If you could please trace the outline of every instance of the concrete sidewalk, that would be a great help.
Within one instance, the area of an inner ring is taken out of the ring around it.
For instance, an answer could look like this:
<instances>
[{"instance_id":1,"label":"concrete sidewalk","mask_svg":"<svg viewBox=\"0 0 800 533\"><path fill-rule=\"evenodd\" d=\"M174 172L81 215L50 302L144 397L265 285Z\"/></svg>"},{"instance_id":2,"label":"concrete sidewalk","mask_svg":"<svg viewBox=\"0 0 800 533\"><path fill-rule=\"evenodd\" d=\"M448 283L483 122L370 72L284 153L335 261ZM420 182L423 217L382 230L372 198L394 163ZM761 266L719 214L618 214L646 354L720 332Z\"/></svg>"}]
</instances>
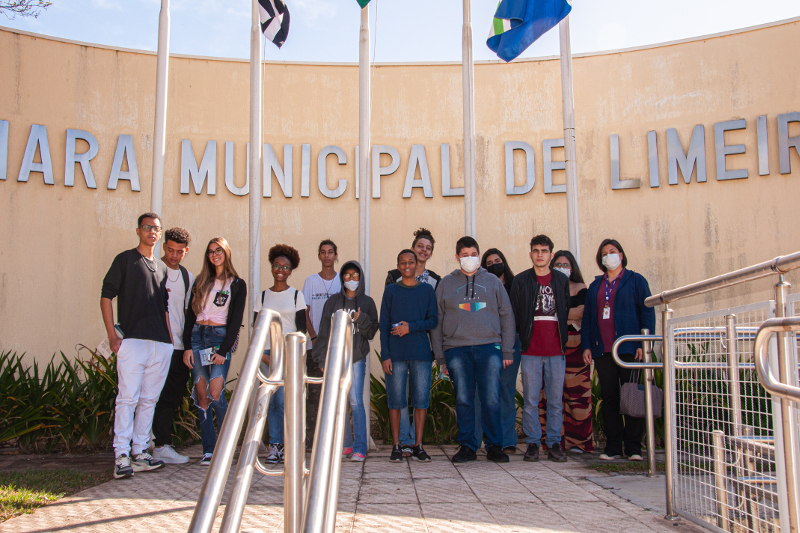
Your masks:
<instances>
[{"instance_id":1,"label":"concrete sidewalk","mask_svg":"<svg viewBox=\"0 0 800 533\"><path fill-rule=\"evenodd\" d=\"M455 447L427 447L433 461L427 465L412 461L393 463L388 462L389 447L372 453L365 463L343 462L336 531L341 533L374 532L562 532L622 533L629 532L699 532L699 528L682 520L676 525L664 520L660 514L640 508L588 479L605 477L575 458L566 463L525 463L520 452L506 464L490 463L482 456L475 462L456 467L448 460ZM160 471L138 474L133 479L110 481L0 525L2 533L87 532L186 532L207 468L199 465L199 446L183 451L195 457L187 465L171 465ZM242 524L242 530L257 529L267 533L282 533L283 509L283 479L255 474ZM215 528L219 525L223 512L220 508Z\"/></svg>"}]
</instances>

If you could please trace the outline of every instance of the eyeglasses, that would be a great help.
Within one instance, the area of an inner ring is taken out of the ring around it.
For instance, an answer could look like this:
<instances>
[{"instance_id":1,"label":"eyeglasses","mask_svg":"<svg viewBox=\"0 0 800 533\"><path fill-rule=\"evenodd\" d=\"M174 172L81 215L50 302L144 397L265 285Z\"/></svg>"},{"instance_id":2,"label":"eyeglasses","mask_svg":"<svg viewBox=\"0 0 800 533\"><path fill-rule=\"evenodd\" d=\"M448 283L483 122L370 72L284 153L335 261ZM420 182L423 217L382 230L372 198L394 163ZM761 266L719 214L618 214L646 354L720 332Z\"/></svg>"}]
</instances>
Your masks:
<instances>
[{"instance_id":1,"label":"eyeglasses","mask_svg":"<svg viewBox=\"0 0 800 533\"><path fill-rule=\"evenodd\" d=\"M360 275L357 273L348 273L350 272L343 274L343 279L347 281L353 280L358 281L360 280Z\"/></svg>"},{"instance_id":2,"label":"eyeglasses","mask_svg":"<svg viewBox=\"0 0 800 533\"><path fill-rule=\"evenodd\" d=\"M144 224L140 226L143 231L148 232L153 231L157 233L161 232L162 228L160 226L150 225L148 225Z\"/></svg>"},{"instance_id":3,"label":"eyeglasses","mask_svg":"<svg viewBox=\"0 0 800 533\"><path fill-rule=\"evenodd\" d=\"M213 250L209 250L208 249L207 254L209 257L213 256L224 255L224 251L225 250L220 247Z\"/></svg>"},{"instance_id":4,"label":"eyeglasses","mask_svg":"<svg viewBox=\"0 0 800 533\"><path fill-rule=\"evenodd\" d=\"M289 265L281 265L275 262L272 266L272 270L288 272L292 270L291 266Z\"/></svg>"}]
</instances>

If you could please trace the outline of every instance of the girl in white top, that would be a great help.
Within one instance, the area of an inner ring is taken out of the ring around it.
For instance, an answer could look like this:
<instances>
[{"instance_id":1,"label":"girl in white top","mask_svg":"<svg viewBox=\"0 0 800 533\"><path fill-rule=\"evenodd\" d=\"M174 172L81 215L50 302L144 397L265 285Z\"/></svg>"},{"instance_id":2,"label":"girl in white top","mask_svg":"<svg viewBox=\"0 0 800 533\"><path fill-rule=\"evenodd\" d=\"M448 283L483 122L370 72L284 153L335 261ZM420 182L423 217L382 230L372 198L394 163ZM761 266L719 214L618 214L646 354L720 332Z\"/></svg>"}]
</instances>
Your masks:
<instances>
[{"instance_id":1,"label":"girl in white top","mask_svg":"<svg viewBox=\"0 0 800 533\"><path fill-rule=\"evenodd\" d=\"M299 266L300 258L296 249L284 244L280 244L272 247L269 251L269 261L274 282L272 286L261 293L261 308L271 309L281 315L283 334L299 331L306 333L306 302L302 292L288 285L288 279L291 275L293 270ZM284 390L282 386L275 392L270 400L267 417L270 449L266 459L267 463L275 464L283 461L284 394ZM263 355L261 369L264 374L268 376L270 360L269 349ZM267 347L271 343L268 336Z\"/></svg>"}]
</instances>

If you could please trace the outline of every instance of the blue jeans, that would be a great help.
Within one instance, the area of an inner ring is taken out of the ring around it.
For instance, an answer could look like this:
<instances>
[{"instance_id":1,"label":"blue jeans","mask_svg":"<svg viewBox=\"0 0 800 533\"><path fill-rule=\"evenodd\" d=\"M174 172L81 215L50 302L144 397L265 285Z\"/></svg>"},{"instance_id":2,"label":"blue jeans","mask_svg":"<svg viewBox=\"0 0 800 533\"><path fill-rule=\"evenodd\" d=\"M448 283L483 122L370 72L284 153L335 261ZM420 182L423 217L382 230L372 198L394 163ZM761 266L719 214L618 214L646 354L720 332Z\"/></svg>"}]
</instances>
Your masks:
<instances>
[{"instance_id":1,"label":"blue jeans","mask_svg":"<svg viewBox=\"0 0 800 533\"><path fill-rule=\"evenodd\" d=\"M366 413L363 401L363 395L365 376L365 359L353 363L353 379L348 396L350 406L352 413L352 430L348 419L345 422L343 448L353 448L353 453L360 453L366 455L367 451L367 432Z\"/></svg>"},{"instance_id":2,"label":"blue jeans","mask_svg":"<svg viewBox=\"0 0 800 533\"><path fill-rule=\"evenodd\" d=\"M562 410L562 398L566 365L565 356L532 356L524 355L521 363L524 401L523 420L523 427L526 443L540 445L542 431L538 408L542 387L544 386L547 403L546 426L546 444L548 448L555 444L561 444Z\"/></svg>"},{"instance_id":3,"label":"blue jeans","mask_svg":"<svg viewBox=\"0 0 800 533\"><path fill-rule=\"evenodd\" d=\"M221 365L213 365L201 366L200 350L221 345L224 340L226 332L226 326L207 326L195 324L192 330L191 341L191 347L194 357L192 372L195 389L200 378L204 378L208 390L211 380L220 378L225 382L230 364L230 357ZM218 429L222 427L228 406L224 386L218 400L209 394L210 404L205 410L197 404L196 390L193 390L192 397L198 407L201 432L201 439L204 453L213 453L217 438L212 417L212 410L216 417Z\"/></svg>"},{"instance_id":4,"label":"blue jeans","mask_svg":"<svg viewBox=\"0 0 800 533\"><path fill-rule=\"evenodd\" d=\"M283 444L284 416L284 387L280 386L271 396L267 413L267 421L269 437L269 444ZM270 366L262 362L260 366L262 373L268 377L270 370ZM264 354L269 355L269 350L266 350Z\"/></svg>"},{"instance_id":5,"label":"blue jeans","mask_svg":"<svg viewBox=\"0 0 800 533\"><path fill-rule=\"evenodd\" d=\"M487 446L502 445L502 427L500 415L502 352L499 344L485 344L487 345L456 347L445 351L446 364L454 386L456 397L456 413L459 429L457 438L459 443L477 451L480 445L476 437L475 424L475 404L476 390L481 402L481 424Z\"/></svg>"},{"instance_id":6,"label":"blue jeans","mask_svg":"<svg viewBox=\"0 0 800 533\"><path fill-rule=\"evenodd\" d=\"M516 447L518 440L516 428L516 415L517 411L516 400L516 385L521 359L521 342L518 334L516 335L512 364L501 371L501 407L502 447ZM479 448L483 439L483 431L481 423L481 405L476 385L475 408L475 435Z\"/></svg>"},{"instance_id":7,"label":"blue jeans","mask_svg":"<svg viewBox=\"0 0 800 533\"><path fill-rule=\"evenodd\" d=\"M411 361L392 361L392 374L385 374L385 380L389 410L399 410L408 406L408 399L407 388L410 382L412 405L415 409L427 409L430 401L430 396L432 360L413 360Z\"/></svg>"}]
</instances>

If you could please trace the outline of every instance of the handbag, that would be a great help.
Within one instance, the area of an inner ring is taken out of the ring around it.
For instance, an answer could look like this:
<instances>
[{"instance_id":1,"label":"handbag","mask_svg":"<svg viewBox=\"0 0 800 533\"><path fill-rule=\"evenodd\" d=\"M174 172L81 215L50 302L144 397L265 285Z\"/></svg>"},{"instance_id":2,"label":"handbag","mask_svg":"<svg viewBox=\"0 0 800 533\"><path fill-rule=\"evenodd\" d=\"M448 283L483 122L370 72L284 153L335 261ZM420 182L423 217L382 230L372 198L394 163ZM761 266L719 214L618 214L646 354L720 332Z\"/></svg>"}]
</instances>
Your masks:
<instances>
[{"instance_id":1,"label":"handbag","mask_svg":"<svg viewBox=\"0 0 800 533\"><path fill-rule=\"evenodd\" d=\"M645 395L645 385L639 383L640 372L634 369L631 373L629 382L623 384L621 388L620 397L620 413L624 415L639 418L645 418L646 414ZM654 418L661 418L663 410L663 391L653 383L651 383L652 391L652 409Z\"/></svg>"}]
</instances>

